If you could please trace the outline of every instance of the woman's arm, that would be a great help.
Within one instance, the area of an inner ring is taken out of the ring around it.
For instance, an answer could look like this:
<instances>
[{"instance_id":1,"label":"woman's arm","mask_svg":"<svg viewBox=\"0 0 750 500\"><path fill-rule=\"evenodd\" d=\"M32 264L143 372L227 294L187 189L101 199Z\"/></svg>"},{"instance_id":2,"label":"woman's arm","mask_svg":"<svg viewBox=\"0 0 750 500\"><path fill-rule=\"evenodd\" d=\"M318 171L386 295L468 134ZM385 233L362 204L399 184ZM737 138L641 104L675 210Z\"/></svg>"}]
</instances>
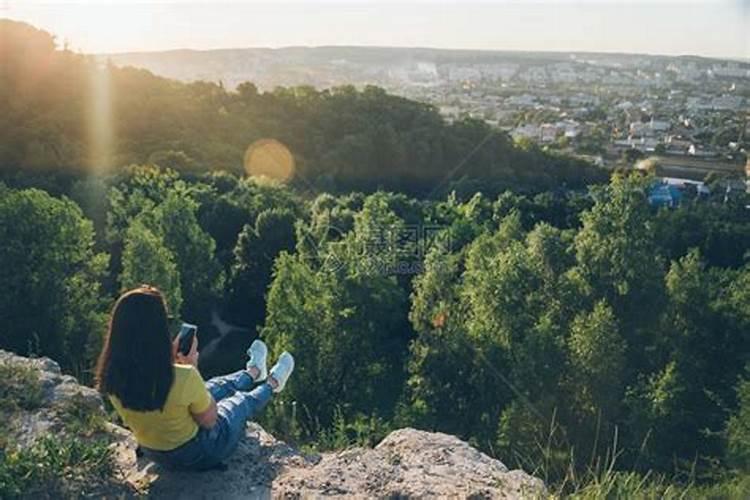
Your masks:
<instances>
[{"instance_id":1,"label":"woman's arm","mask_svg":"<svg viewBox=\"0 0 750 500\"><path fill-rule=\"evenodd\" d=\"M211 397L211 402L208 409L201 413L195 414L191 413L192 417L199 426L206 429L210 429L216 424L217 418L217 406L215 401Z\"/></svg>"},{"instance_id":2,"label":"woman's arm","mask_svg":"<svg viewBox=\"0 0 750 500\"><path fill-rule=\"evenodd\" d=\"M206 429L210 429L216 424L217 418L217 406L215 400L208 394L210 401L208 408L204 411L199 413L190 412L192 418L199 426ZM190 351L187 355L181 354L178 349L178 340L173 341L173 355L176 362L182 364L187 364L191 365L197 369L198 355L198 343L197 336L194 336Z\"/></svg>"}]
</instances>

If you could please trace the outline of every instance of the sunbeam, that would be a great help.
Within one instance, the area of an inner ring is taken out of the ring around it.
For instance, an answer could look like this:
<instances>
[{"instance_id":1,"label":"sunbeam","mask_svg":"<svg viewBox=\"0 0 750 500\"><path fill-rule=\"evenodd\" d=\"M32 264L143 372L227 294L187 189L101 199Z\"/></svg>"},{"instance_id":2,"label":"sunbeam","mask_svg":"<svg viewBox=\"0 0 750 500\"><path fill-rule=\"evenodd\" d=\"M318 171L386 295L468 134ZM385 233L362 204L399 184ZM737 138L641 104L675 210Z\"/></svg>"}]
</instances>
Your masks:
<instances>
[{"instance_id":1,"label":"sunbeam","mask_svg":"<svg viewBox=\"0 0 750 500\"><path fill-rule=\"evenodd\" d=\"M110 68L108 64L91 64L89 83L89 100L87 121L88 131L89 170L95 174L103 174L112 167L114 151L113 152L114 139L111 84L110 79Z\"/></svg>"}]
</instances>

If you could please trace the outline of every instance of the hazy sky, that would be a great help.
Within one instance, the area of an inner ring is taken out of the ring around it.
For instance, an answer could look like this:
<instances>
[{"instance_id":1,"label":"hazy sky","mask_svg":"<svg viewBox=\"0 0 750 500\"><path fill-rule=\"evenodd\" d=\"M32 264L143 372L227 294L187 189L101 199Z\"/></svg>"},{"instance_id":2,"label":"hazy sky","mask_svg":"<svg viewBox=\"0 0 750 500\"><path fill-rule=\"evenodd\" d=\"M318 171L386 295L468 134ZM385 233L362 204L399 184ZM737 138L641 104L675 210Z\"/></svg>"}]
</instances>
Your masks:
<instances>
[{"instance_id":1,"label":"hazy sky","mask_svg":"<svg viewBox=\"0 0 750 500\"><path fill-rule=\"evenodd\" d=\"M199 2L183 0L150 1L104 0L71 1L51 0L0 0L0 16L27 21L56 35L75 49L91 52L114 52L181 48L276 47L294 45L365 45L518 50L568 50L682 54L750 58L750 0L572 0L514 1L416 1L406 2L355 0L337 3L314 1L239 1Z\"/></svg>"}]
</instances>

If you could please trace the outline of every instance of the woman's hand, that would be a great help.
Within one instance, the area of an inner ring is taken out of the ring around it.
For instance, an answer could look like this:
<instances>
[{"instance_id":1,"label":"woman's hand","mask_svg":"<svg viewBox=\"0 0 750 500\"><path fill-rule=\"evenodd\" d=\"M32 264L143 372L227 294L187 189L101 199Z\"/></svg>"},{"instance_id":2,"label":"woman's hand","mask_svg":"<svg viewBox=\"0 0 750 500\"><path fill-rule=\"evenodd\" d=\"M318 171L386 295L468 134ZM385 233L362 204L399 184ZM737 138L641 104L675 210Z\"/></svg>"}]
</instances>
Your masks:
<instances>
[{"instance_id":1,"label":"woman's hand","mask_svg":"<svg viewBox=\"0 0 750 500\"><path fill-rule=\"evenodd\" d=\"M173 342L173 356L176 363L181 364L193 365L196 369L198 366L198 340L197 335L194 335L189 353L185 355L180 352L178 347L179 341L179 336Z\"/></svg>"}]
</instances>

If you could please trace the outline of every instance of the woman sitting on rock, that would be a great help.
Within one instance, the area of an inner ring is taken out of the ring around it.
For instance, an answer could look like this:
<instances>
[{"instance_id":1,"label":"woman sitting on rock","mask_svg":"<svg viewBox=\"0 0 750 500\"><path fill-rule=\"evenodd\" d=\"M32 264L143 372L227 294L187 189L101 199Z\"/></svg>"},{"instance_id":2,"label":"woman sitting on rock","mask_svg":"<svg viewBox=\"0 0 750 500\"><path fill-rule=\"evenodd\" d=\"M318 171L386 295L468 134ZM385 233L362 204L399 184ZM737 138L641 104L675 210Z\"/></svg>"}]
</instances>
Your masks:
<instances>
[{"instance_id":1,"label":"woman sitting on rock","mask_svg":"<svg viewBox=\"0 0 750 500\"><path fill-rule=\"evenodd\" d=\"M124 422L133 432L137 441L147 457L170 468L197 470L215 468L233 452L244 433L246 421L265 406L273 394L281 391L294 368L294 358L285 351L267 377L267 347L261 340L254 341L248 351L250 357L245 370L204 382L196 367L198 358L197 336L188 355L182 355L170 338L165 300L156 288L145 285L121 295L115 305L110 319L109 330L97 365L97 382L99 390L107 395Z\"/></svg>"}]
</instances>

